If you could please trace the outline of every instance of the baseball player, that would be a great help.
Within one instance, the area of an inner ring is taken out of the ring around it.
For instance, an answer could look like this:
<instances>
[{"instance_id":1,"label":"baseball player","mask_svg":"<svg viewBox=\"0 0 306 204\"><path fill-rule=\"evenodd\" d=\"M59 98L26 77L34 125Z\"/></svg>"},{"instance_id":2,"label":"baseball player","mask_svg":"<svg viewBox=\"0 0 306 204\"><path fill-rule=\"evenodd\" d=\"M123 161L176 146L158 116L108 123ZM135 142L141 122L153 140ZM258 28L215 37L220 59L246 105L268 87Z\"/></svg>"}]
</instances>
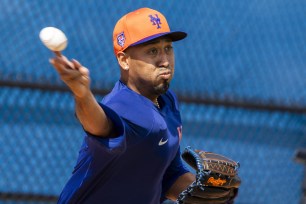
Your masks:
<instances>
[{"instance_id":1,"label":"baseball player","mask_svg":"<svg viewBox=\"0 0 306 204\"><path fill-rule=\"evenodd\" d=\"M118 61L120 69L120 78L110 93L100 102L96 101L90 89L90 79L88 69L84 67L76 60L69 60L63 56L54 57L50 62L73 93L76 106L76 115L86 134L80 150L78 160L71 176L62 191L58 203L119 204L157 204L166 199L176 200L179 194L184 190L195 180L195 176L183 165L180 155L180 142L182 131L182 124L176 95L168 88L174 73L174 53L172 43L186 37L187 33L179 31L171 31L165 18L160 12L147 8L142 8L127 14L120 19L114 27L113 36L114 53Z\"/></svg>"}]
</instances>

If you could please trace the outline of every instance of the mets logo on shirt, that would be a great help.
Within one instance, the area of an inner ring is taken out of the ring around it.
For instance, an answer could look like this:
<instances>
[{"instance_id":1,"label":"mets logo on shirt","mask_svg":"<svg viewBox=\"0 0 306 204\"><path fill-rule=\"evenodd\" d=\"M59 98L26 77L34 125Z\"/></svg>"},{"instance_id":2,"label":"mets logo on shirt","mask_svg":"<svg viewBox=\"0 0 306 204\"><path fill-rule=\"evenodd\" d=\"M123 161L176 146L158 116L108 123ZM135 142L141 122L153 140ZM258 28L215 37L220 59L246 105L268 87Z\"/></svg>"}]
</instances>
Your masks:
<instances>
[{"instance_id":1,"label":"mets logo on shirt","mask_svg":"<svg viewBox=\"0 0 306 204\"><path fill-rule=\"evenodd\" d=\"M122 33L118 34L117 37L117 42L119 46L123 47L125 43L125 39L126 39L123 31Z\"/></svg>"},{"instance_id":2,"label":"mets logo on shirt","mask_svg":"<svg viewBox=\"0 0 306 204\"><path fill-rule=\"evenodd\" d=\"M182 125L178 127L177 128L179 139L179 144L182 138Z\"/></svg>"}]
</instances>

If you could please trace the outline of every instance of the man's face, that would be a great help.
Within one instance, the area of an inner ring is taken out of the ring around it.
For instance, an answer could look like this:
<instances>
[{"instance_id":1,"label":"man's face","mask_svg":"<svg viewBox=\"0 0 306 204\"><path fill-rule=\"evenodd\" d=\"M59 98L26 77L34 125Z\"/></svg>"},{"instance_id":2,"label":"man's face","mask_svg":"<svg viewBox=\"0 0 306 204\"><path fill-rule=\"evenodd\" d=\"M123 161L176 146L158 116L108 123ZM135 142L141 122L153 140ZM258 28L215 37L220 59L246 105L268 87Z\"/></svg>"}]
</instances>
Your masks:
<instances>
[{"instance_id":1,"label":"man's face","mask_svg":"<svg viewBox=\"0 0 306 204\"><path fill-rule=\"evenodd\" d=\"M174 72L174 54L171 40L167 38L158 38L143 44L128 48L125 53L128 55L129 73L128 85L135 91L150 98L153 95L157 96L164 93L168 90L170 82L173 76Z\"/></svg>"}]
</instances>

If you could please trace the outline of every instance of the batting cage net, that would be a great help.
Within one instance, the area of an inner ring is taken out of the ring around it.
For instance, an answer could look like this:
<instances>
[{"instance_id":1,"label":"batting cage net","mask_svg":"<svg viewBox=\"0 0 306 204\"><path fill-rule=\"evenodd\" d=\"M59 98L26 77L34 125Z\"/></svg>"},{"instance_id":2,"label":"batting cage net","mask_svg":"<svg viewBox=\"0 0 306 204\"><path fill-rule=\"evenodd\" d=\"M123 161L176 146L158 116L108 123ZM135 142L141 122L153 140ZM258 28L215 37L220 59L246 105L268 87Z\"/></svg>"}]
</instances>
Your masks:
<instances>
[{"instance_id":1,"label":"batting cage net","mask_svg":"<svg viewBox=\"0 0 306 204\"><path fill-rule=\"evenodd\" d=\"M119 69L113 53L112 42L113 27L118 19L127 12L142 7L149 7L160 11L165 14L172 29L185 31L189 34L185 40L174 43L176 63L175 75L171 87L179 98L183 124L183 136L181 147L189 146L225 155L241 163L239 173L242 183L236 203L300 203L303 198L303 186L304 168L302 164L295 161L295 152L306 147L306 88L306 1L299 0L203 1L192 0L186 1L141 1L123 0L113 1L49 0L45 1L35 0L28 1L2 0L0 7L0 143L0 203L55 203L75 164L84 133L74 114L74 99L49 63L52 53L43 46L38 36L41 29L48 26L54 26L64 31L69 40L67 49L63 52L67 57L77 59L89 69L92 81L91 86L97 100L101 100L119 78Z\"/></svg>"}]
</instances>

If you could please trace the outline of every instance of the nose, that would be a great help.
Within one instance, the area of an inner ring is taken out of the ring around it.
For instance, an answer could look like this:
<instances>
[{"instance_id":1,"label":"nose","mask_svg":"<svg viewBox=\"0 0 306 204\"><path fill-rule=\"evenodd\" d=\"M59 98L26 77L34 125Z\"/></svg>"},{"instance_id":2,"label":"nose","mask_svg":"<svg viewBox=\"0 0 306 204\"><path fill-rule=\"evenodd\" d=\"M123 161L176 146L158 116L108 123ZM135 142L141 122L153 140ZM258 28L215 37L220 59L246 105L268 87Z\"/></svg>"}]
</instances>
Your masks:
<instances>
[{"instance_id":1,"label":"nose","mask_svg":"<svg viewBox=\"0 0 306 204\"><path fill-rule=\"evenodd\" d=\"M159 63L158 65L159 67L168 68L170 64L170 56L166 54L168 53L163 52L160 54Z\"/></svg>"}]
</instances>

